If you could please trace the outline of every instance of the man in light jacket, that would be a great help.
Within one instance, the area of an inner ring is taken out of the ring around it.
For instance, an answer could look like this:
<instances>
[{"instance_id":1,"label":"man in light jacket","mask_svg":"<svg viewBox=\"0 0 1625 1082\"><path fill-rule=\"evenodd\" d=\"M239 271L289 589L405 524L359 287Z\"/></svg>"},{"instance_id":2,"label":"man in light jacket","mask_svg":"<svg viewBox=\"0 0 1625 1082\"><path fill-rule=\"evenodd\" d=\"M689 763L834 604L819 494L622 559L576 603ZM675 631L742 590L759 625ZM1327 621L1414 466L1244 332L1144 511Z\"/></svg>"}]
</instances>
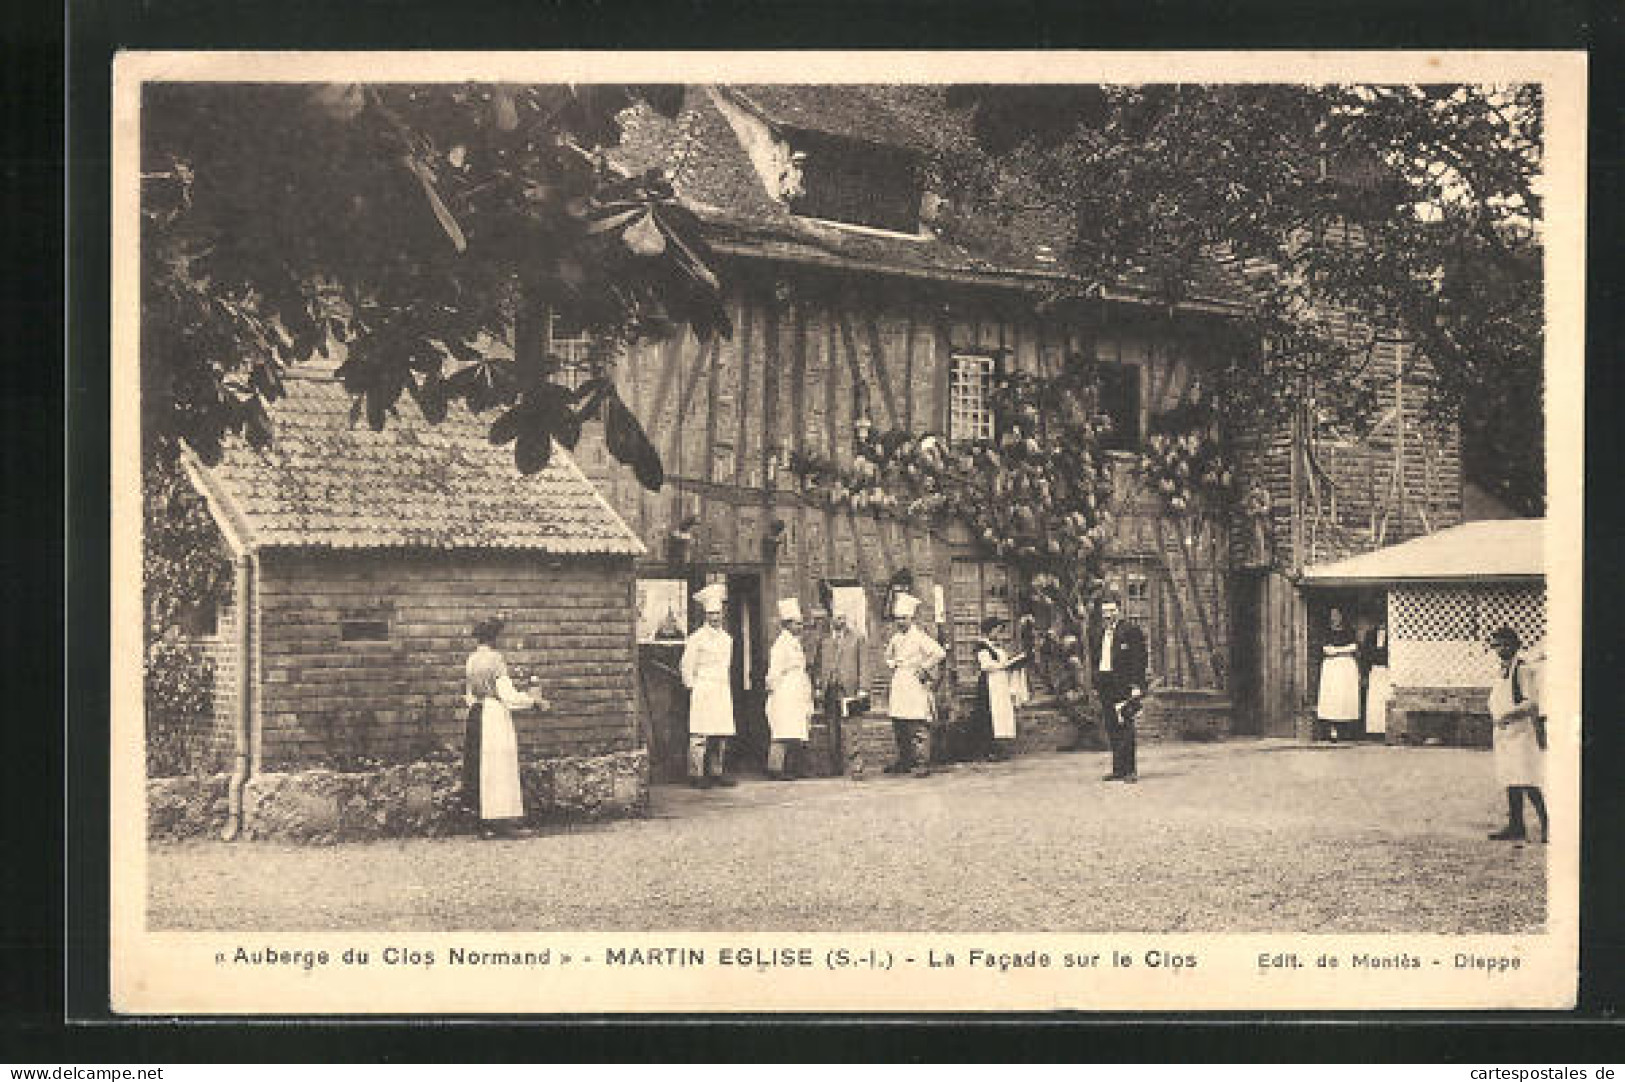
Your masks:
<instances>
[{"instance_id":1,"label":"man in light jacket","mask_svg":"<svg viewBox=\"0 0 1625 1082\"><path fill-rule=\"evenodd\" d=\"M808 740L810 718L814 710L813 691L801 642L802 618L798 598L783 598L779 604L781 632L771 647L766 675L767 698L766 713L771 735L767 772L770 779L789 780L805 775L805 746Z\"/></svg>"},{"instance_id":2,"label":"man in light jacket","mask_svg":"<svg viewBox=\"0 0 1625 1082\"><path fill-rule=\"evenodd\" d=\"M911 772L917 777L929 776L930 770L930 727L934 712L927 674L944 660L946 652L938 642L914 624L914 614L920 603L919 598L900 593L895 600L896 629L887 646L886 663L892 671L889 698L889 712L892 719L898 754L897 761L885 769L887 773Z\"/></svg>"},{"instance_id":3,"label":"man in light jacket","mask_svg":"<svg viewBox=\"0 0 1625 1082\"><path fill-rule=\"evenodd\" d=\"M696 788L731 787L737 783L724 770L728 742L735 732L730 676L734 640L723 628L726 588L720 584L711 584L694 595L705 612L705 623L688 637L680 664L683 683L690 690L688 772L690 784Z\"/></svg>"}]
</instances>

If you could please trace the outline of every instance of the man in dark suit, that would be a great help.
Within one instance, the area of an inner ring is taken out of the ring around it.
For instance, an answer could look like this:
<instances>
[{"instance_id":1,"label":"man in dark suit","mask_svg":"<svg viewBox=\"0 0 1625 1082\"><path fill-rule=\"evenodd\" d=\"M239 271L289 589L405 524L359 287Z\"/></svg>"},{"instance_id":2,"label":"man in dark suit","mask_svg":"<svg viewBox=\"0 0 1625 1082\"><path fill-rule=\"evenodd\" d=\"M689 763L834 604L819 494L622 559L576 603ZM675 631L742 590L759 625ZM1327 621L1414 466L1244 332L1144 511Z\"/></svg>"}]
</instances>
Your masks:
<instances>
[{"instance_id":1,"label":"man in dark suit","mask_svg":"<svg viewBox=\"0 0 1625 1082\"><path fill-rule=\"evenodd\" d=\"M1119 617L1119 598L1109 592L1101 601L1100 620L1090 639L1091 663L1096 691L1100 702L1103 726L1111 749L1112 770L1103 780L1136 783L1137 779L1134 717L1138 714L1146 683L1147 649L1144 634L1137 626Z\"/></svg>"},{"instance_id":2,"label":"man in dark suit","mask_svg":"<svg viewBox=\"0 0 1625 1082\"><path fill-rule=\"evenodd\" d=\"M838 775L844 771L855 776L862 774L861 750L855 730L849 739L843 730L848 722L859 726L854 710L861 714L861 703L852 703L853 698L865 692L865 663L866 640L851 627L845 613L834 613L827 629L817 640L810 668L814 675L815 691L819 694L831 732L832 772Z\"/></svg>"}]
</instances>

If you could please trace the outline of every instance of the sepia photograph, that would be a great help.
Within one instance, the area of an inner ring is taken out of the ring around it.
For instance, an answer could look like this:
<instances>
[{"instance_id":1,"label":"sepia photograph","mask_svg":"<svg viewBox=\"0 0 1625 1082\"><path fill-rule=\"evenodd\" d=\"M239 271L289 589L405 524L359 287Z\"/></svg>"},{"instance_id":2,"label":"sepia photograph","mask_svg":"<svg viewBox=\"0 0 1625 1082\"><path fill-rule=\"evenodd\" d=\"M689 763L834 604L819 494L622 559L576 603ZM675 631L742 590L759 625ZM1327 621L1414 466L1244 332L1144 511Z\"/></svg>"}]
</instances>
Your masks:
<instances>
[{"instance_id":1,"label":"sepia photograph","mask_svg":"<svg viewBox=\"0 0 1625 1082\"><path fill-rule=\"evenodd\" d=\"M118 72L115 220L115 592L115 992L131 1011L489 1009L477 979L531 989L504 1010L1560 1006L1574 999L1579 763L1578 432L1579 380L1579 188L1553 182L1553 132L1583 148L1583 57L1338 59L1335 75L1177 54L1110 71L1074 53L966 67L927 53L797 67L769 58L504 57L125 54Z\"/></svg>"}]
</instances>

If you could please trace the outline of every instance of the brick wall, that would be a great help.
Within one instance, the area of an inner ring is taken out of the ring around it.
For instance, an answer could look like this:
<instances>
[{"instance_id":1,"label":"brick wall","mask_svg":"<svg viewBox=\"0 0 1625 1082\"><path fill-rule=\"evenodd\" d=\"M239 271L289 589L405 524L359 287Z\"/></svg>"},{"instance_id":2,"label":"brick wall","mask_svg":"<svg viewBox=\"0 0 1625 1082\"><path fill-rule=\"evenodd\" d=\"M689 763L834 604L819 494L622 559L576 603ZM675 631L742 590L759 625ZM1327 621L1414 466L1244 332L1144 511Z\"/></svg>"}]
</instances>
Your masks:
<instances>
[{"instance_id":1,"label":"brick wall","mask_svg":"<svg viewBox=\"0 0 1625 1082\"><path fill-rule=\"evenodd\" d=\"M1458 746L1489 747L1491 740L1491 722L1487 707L1488 687L1407 687L1394 689L1388 707L1386 739L1390 743L1420 743L1435 741Z\"/></svg>"},{"instance_id":2,"label":"brick wall","mask_svg":"<svg viewBox=\"0 0 1625 1082\"><path fill-rule=\"evenodd\" d=\"M213 709L210 729L206 742L206 770L229 767L236 751L235 743L236 713L242 666L238 649L237 612L228 601L217 609L215 634L200 640L214 665Z\"/></svg>"},{"instance_id":3,"label":"brick wall","mask_svg":"<svg viewBox=\"0 0 1625 1082\"><path fill-rule=\"evenodd\" d=\"M426 741L460 748L463 726L464 663L473 646L469 629L478 618L500 610L508 624L498 645L510 664L539 676L551 710L515 712L521 751L527 757L603 754L642 747L635 702L631 561L587 558L565 560L533 554L356 552L328 552L263 554L259 587L261 753L264 769L320 759L336 746L382 757L398 757ZM343 641L340 624L347 619L377 619L388 624L385 641Z\"/></svg>"}]
</instances>

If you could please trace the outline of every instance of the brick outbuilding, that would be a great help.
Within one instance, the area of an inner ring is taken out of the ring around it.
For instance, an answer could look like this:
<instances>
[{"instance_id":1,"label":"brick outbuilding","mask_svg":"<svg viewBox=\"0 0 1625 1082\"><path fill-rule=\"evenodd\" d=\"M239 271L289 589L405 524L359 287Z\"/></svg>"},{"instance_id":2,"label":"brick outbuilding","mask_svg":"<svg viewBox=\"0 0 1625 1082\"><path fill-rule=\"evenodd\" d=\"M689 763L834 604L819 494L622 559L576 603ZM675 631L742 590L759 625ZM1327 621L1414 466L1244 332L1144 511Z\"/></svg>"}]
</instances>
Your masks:
<instances>
[{"instance_id":1,"label":"brick outbuilding","mask_svg":"<svg viewBox=\"0 0 1625 1082\"><path fill-rule=\"evenodd\" d=\"M237 589L217 620L217 737L245 775L322 763L412 759L415 751L459 746L463 721L463 668L474 620L496 611L507 620L501 647L512 667L538 676L552 710L516 714L522 759L532 762L624 758L645 748L635 692L634 561L645 548L563 449L555 446L549 466L528 478L516 472L511 448L489 443L488 422L457 404L443 421L431 425L407 396L381 432L352 417L350 394L332 377L308 372L286 380L287 394L269 407L276 434L267 448L232 445L212 467L188 455L187 472L205 498L237 565Z\"/></svg>"}]
</instances>

